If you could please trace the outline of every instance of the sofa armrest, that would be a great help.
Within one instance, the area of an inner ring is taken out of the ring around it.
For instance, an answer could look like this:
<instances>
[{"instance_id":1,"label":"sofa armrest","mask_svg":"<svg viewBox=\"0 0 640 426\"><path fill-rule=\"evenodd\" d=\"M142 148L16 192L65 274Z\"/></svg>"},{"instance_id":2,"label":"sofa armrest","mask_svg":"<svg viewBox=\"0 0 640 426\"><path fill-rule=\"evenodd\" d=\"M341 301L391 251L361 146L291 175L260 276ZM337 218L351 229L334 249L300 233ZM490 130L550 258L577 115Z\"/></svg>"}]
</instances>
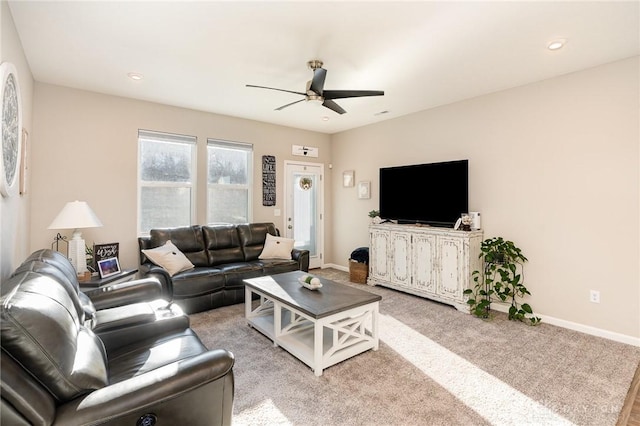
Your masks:
<instances>
[{"instance_id":1,"label":"sofa armrest","mask_svg":"<svg viewBox=\"0 0 640 426\"><path fill-rule=\"evenodd\" d=\"M234 384L232 368L234 364L234 357L232 353L222 349L217 349L191 357L97 390L59 406L55 425L74 424L128 424L135 425L137 420L150 413L156 416L159 424L220 425L231 425Z\"/></svg>"},{"instance_id":2,"label":"sofa armrest","mask_svg":"<svg viewBox=\"0 0 640 426\"><path fill-rule=\"evenodd\" d=\"M308 250L294 249L292 251L292 259L297 261L299 265L299 270L306 272L308 272L309 268L309 257L310 255Z\"/></svg>"},{"instance_id":3,"label":"sofa armrest","mask_svg":"<svg viewBox=\"0 0 640 426\"><path fill-rule=\"evenodd\" d=\"M139 275L144 278L151 277L155 278L160 282L162 289L162 297L168 300L173 300L173 295L172 278L166 270L159 266L149 262L139 265Z\"/></svg>"},{"instance_id":4,"label":"sofa armrest","mask_svg":"<svg viewBox=\"0 0 640 426\"><path fill-rule=\"evenodd\" d=\"M134 303L145 302L161 298L162 296L162 286L158 279L154 277L147 277L142 279L109 285L104 286L88 291L84 292L94 304L96 310L111 308Z\"/></svg>"}]
</instances>

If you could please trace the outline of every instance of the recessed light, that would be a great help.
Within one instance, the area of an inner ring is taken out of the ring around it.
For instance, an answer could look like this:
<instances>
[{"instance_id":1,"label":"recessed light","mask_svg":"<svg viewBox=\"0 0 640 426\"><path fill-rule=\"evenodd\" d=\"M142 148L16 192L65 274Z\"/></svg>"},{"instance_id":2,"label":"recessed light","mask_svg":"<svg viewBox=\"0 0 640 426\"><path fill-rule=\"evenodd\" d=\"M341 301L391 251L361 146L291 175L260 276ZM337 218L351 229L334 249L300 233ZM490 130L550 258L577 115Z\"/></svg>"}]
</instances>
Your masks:
<instances>
[{"instance_id":1,"label":"recessed light","mask_svg":"<svg viewBox=\"0 0 640 426\"><path fill-rule=\"evenodd\" d=\"M329 121L329 117L327 116L323 116L322 119L324 121Z\"/></svg>"},{"instance_id":2,"label":"recessed light","mask_svg":"<svg viewBox=\"0 0 640 426\"><path fill-rule=\"evenodd\" d=\"M131 72L127 74L130 79L138 81L143 79L143 75L139 73Z\"/></svg>"},{"instance_id":3,"label":"recessed light","mask_svg":"<svg viewBox=\"0 0 640 426\"><path fill-rule=\"evenodd\" d=\"M557 39L550 42L547 47L550 50L557 50L562 48L566 43L566 39Z\"/></svg>"}]
</instances>

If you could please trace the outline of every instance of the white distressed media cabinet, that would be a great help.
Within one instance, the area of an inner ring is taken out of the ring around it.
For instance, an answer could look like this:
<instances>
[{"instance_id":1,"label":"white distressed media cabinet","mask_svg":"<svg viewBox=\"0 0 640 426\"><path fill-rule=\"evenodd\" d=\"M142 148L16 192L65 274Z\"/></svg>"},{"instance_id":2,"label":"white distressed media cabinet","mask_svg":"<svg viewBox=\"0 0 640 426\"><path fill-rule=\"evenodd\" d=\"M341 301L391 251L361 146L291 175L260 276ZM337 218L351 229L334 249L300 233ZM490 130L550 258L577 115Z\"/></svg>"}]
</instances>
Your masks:
<instances>
[{"instance_id":1,"label":"white distressed media cabinet","mask_svg":"<svg viewBox=\"0 0 640 426\"><path fill-rule=\"evenodd\" d=\"M465 289L473 287L474 283L471 275L474 270L481 270L482 264L479 256L483 234L482 230L470 231L461 231L448 228L386 223L370 225L369 285L380 285L452 305L462 312L469 312L469 307L466 302L467 298L463 293Z\"/></svg>"}]
</instances>

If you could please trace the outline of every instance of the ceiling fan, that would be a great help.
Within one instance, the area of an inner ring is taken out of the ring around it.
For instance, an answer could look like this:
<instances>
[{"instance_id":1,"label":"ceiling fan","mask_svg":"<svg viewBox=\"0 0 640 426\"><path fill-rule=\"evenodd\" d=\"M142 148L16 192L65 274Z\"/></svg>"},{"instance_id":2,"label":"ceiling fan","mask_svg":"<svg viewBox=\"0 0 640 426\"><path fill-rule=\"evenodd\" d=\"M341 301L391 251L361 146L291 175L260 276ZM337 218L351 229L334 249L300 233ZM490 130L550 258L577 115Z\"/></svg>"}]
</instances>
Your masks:
<instances>
[{"instance_id":1,"label":"ceiling fan","mask_svg":"<svg viewBox=\"0 0 640 426\"><path fill-rule=\"evenodd\" d=\"M259 88L274 90L301 95L305 97L304 98L274 109L278 111L300 102L305 101L312 101L321 102L323 106L328 108L339 114L343 114L347 112L335 102L332 100L336 99L369 96L380 96L384 95L384 91L365 90L324 90L324 86L327 70L322 68L323 62L319 60L310 60L307 64L310 69L314 71L312 80L308 81L305 93L301 92L262 86L246 84L246 87Z\"/></svg>"}]
</instances>

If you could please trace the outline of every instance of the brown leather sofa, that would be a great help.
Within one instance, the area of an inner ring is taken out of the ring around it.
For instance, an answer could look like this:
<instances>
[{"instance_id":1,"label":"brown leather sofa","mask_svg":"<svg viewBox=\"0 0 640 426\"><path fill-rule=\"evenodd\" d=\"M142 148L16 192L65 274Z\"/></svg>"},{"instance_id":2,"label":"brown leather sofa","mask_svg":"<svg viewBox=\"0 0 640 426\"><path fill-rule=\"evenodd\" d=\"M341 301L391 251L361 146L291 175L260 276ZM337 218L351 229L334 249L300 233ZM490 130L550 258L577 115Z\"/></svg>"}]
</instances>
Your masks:
<instances>
[{"instance_id":1,"label":"brown leather sofa","mask_svg":"<svg viewBox=\"0 0 640 426\"><path fill-rule=\"evenodd\" d=\"M164 297L169 297L187 313L193 313L244 302L244 279L298 270L309 271L309 250L292 249L291 259L259 259L265 243L266 235L279 236L279 232L273 223L248 223L246 224L210 226L195 226L161 229L151 229L149 237L138 237L140 252L140 271L142 276L156 278L162 283ZM142 250L163 246L169 239L196 267L171 276L162 268L154 264L143 254Z\"/></svg>"},{"instance_id":2,"label":"brown leather sofa","mask_svg":"<svg viewBox=\"0 0 640 426\"><path fill-rule=\"evenodd\" d=\"M100 289L94 295L96 303L78 291L78 281L65 273L66 259L48 251L39 251L30 256L1 287L0 312L1 354L0 365L0 425L86 425L109 424L117 425L162 424L231 425L234 386L233 373L234 357L224 349L208 350L189 326L189 319L179 308L161 299L150 300L148 296L161 294L161 286L155 279L119 284Z\"/></svg>"}]
</instances>

